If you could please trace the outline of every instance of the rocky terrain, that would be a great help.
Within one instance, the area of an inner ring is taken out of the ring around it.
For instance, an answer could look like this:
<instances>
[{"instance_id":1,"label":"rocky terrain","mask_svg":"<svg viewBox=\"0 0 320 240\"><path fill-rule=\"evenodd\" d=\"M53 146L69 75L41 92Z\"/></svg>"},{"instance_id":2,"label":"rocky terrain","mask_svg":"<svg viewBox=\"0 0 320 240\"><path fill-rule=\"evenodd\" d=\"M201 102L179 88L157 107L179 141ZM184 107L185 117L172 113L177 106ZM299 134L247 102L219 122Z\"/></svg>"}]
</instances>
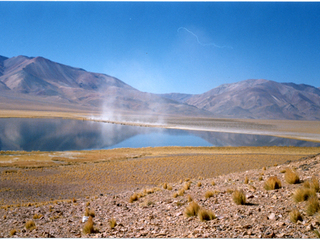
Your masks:
<instances>
[{"instance_id":1,"label":"rocky terrain","mask_svg":"<svg viewBox=\"0 0 320 240\"><path fill-rule=\"evenodd\" d=\"M320 229L320 219L316 212L311 216L306 209L307 201L296 202L292 199L296 189L300 188L312 177L320 178L320 155L307 158L277 166L224 175L208 179L183 179L178 183L168 183L152 189L139 188L115 195L110 195L103 192L90 198L67 200L54 200L50 202L30 204L26 206L2 206L0 210L0 237L65 237L69 238L73 237L98 238L102 237L135 238L231 238L313 238L317 237L315 230ZM215 215L214 219L201 221L197 216L188 217L185 212L192 198L202 209L210 210ZM273 190L265 190L264 185L266 180L273 176L277 176L281 182L281 188ZM290 184L285 181L285 172L288 168L296 171L300 178L300 182L296 184ZM246 205L237 205L233 200L233 194L235 190L242 190L246 196ZM291 211L296 208L300 211L302 218L296 222L292 222L289 216ZM93 233L83 233L92 219L93 223ZM95 216L88 220L84 219L85 215ZM213 191L209 198L207 191ZM317 198L320 192L316 192Z\"/></svg>"}]
</instances>

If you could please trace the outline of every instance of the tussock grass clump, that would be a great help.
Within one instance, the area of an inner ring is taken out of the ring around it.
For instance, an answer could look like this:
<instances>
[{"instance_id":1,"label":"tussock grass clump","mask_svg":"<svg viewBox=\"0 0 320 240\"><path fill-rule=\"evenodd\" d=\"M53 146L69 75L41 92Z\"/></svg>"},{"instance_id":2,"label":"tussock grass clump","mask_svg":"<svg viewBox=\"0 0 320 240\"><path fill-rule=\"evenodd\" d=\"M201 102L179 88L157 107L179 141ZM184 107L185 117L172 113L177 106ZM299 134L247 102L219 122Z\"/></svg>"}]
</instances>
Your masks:
<instances>
[{"instance_id":1,"label":"tussock grass clump","mask_svg":"<svg viewBox=\"0 0 320 240\"><path fill-rule=\"evenodd\" d=\"M34 229L36 226L34 221L32 220L28 220L30 221L27 221L25 225L26 229L30 230L30 231Z\"/></svg>"},{"instance_id":2,"label":"tussock grass clump","mask_svg":"<svg viewBox=\"0 0 320 240\"><path fill-rule=\"evenodd\" d=\"M244 183L247 184L249 183L249 179L247 175L245 178L245 179Z\"/></svg>"},{"instance_id":3,"label":"tussock grass clump","mask_svg":"<svg viewBox=\"0 0 320 240\"><path fill-rule=\"evenodd\" d=\"M11 229L9 235L12 236L14 236L17 232L17 230L16 229L12 229L12 231Z\"/></svg>"},{"instance_id":4,"label":"tussock grass clump","mask_svg":"<svg viewBox=\"0 0 320 240\"><path fill-rule=\"evenodd\" d=\"M179 190L178 194L179 196L183 196L185 192L185 189L183 188Z\"/></svg>"},{"instance_id":5,"label":"tussock grass clump","mask_svg":"<svg viewBox=\"0 0 320 240\"><path fill-rule=\"evenodd\" d=\"M172 189L172 185L168 185L167 188L167 190L171 191Z\"/></svg>"},{"instance_id":6,"label":"tussock grass clump","mask_svg":"<svg viewBox=\"0 0 320 240\"><path fill-rule=\"evenodd\" d=\"M135 201L137 201L139 198L137 194L135 192L134 194L130 196L129 202L132 203Z\"/></svg>"},{"instance_id":7,"label":"tussock grass clump","mask_svg":"<svg viewBox=\"0 0 320 240\"><path fill-rule=\"evenodd\" d=\"M301 214L297 208L293 209L289 214L289 217L291 222L296 223L298 220L302 221L303 219L302 220L302 216Z\"/></svg>"},{"instance_id":8,"label":"tussock grass clump","mask_svg":"<svg viewBox=\"0 0 320 240\"><path fill-rule=\"evenodd\" d=\"M300 179L298 174L294 171L290 169L286 169L284 177L286 181L290 184L296 184L300 182Z\"/></svg>"},{"instance_id":9,"label":"tussock grass clump","mask_svg":"<svg viewBox=\"0 0 320 240\"><path fill-rule=\"evenodd\" d=\"M188 195L188 202L192 202L193 200L192 196Z\"/></svg>"},{"instance_id":10,"label":"tussock grass clump","mask_svg":"<svg viewBox=\"0 0 320 240\"><path fill-rule=\"evenodd\" d=\"M85 216L88 216L95 217L95 212L94 211L89 209L90 208L86 208L85 211Z\"/></svg>"},{"instance_id":11,"label":"tussock grass clump","mask_svg":"<svg viewBox=\"0 0 320 240\"><path fill-rule=\"evenodd\" d=\"M189 190L190 188L191 183L190 182L186 182L185 184L184 182L183 189L185 190Z\"/></svg>"},{"instance_id":12,"label":"tussock grass clump","mask_svg":"<svg viewBox=\"0 0 320 240\"><path fill-rule=\"evenodd\" d=\"M309 180L304 182L303 186L306 188L310 188L315 190L315 192L319 192L319 182L317 178L315 177L313 177Z\"/></svg>"},{"instance_id":13,"label":"tussock grass clump","mask_svg":"<svg viewBox=\"0 0 320 240\"><path fill-rule=\"evenodd\" d=\"M293 199L295 202L299 202L306 201L312 196L316 196L316 193L314 189L301 187L302 188L298 188L293 195Z\"/></svg>"},{"instance_id":14,"label":"tussock grass clump","mask_svg":"<svg viewBox=\"0 0 320 240\"><path fill-rule=\"evenodd\" d=\"M216 217L214 213L212 211L201 208L198 212L198 216L201 222L202 221L209 221L215 219Z\"/></svg>"},{"instance_id":15,"label":"tussock grass clump","mask_svg":"<svg viewBox=\"0 0 320 240\"><path fill-rule=\"evenodd\" d=\"M163 189L167 189L168 186L167 183L165 183L162 185Z\"/></svg>"},{"instance_id":16,"label":"tussock grass clump","mask_svg":"<svg viewBox=\"0 0 320 240\"><path fill-rule=\"evenodd\" d=\"M216 184L213 180L211 183L212 186L215 186Z\"/></svg>"},{"instance_id":17,"label":"tussock grass clump","mask_svg":"<svg viewBox=\"0 0 320 240\"><path fill-rule=\"evenodd\" d=\"M177 192L173 194L173 197L176 198L180 195L178 194Z\"/></svg>"},{"instance_id":18,"label":"tussock grass clump","mask_svg":"<svg viewBox=\"0 0 320 240\"><path fill-rule=\"evenodd\" d=\"M115 218L111 218L109 221L109 225L111 229L116 228L114 227L118 224L117 223Z\"/></svg>"},{"instance_id":19,"label":"tussock grass clump","mask_svg":"<svg viewBox=\"0 0 320 240\"><path fill-rule=\"evenodd\" d=\"M83 233L86 234L90 234L95 232L94 230L93 223L93 219L90 215L89 218L85 224L83 228Z\"/></svg>"},{"instance_id":20,"label":"tussock grass clump","mask_svg":"<svg viewBox=\"0 0 320 240\"><path fill-rule=\"evenodd\" d=\"M209 192L208 190L205 194L205 198L207 199L213 197L215 193L214 192L209 190Z\"/></svg>"},{"instance_id":21,"label":"tussock grass clump","mask_svg":"<svg viewBox=\"0 0 320 240\"><path fill-rule=\"evenodd\" d=\"M238 191L240 190L235 190L232 196L234 202L238 205L242 205L246 204L246 196L242 190Z\"/></svg>"},{"instance_id":22,"label":"tussock grass clump","mask_svg":"<svg viewBox=\"0 0 320 240\"><path fill-rule=\"evenodd\" d=\"M199 181L197 184L198 187L201 187L202 185L201 181L200 183Z\"/></svg>"},{"instance_id":23,"label":"tussock grass clump","mask_svg":"<svg viewBox=\"0 0 320 240\"><path fill-rule=\"evenodd\" d=\"M193 201L194 202L192 202L186 207L185 212L184 212L187 217L197 216L198 213L200 209L200 207L197 203Z\"/></svg>"},{"instance_id":24,"label":"tussock grass clump","mask_svg":"<svg viewBox=\"0 0 320 240\"><path fill-rule=\"evenodd\" d=\"M316 229L313 231L317 238L320 238L320 234L318 230Z\"/></svg>"},{"instance_id":25,"label":"tussock grass clump","mask_svg":"<svg viewBox=\"0 0 320 240\"><path fill-rule=\"evenodd\" d=\"M34 214L33 219L39 219L43 216L41 214Z\"/></svg>"},{"instance_id":26,"label":"tussock grass clump","mask_svg":"<svg viewBox=\"0 0 320 240\"><path fill-rule=\"evenodd\" d=\"M311 216L313 215L320 210L320 206L319 201L317 197L318 196L312 196L308 199L306 207L306 213Z\"/></svg>"},{"instance_id":27,"label":"tussock grass clump","mask_svg":"<svg viewBox=\"0 0 320 240\"><path fill-rule=\"evenodd\" d=\"M74 197L72 200L73 203L76 203L77 201Z\"/></svg>"},{"instance_id":28,"label":"tussock grass clump","mask_svg":"<svg viewBox=\"0 0 320 240\"><path fill-rule=\"evenodd\" d=\"M267 180L265 181L264 188L267 190L272 190L281 188L281 181L276 177L278 176L273 176L271 177Z\"/></svg>"},{"instance_id":29,"label":"tussock grass clump","mask_svg":"<svg viewBox=\"0 0 320 240\"><path fill-rule=\"evenodd\" d=\"M143 201L140 205L140 207L147 207L155 204L153 203L155 202L150 201L152 200L146 199L145 198L144 203Z\"/></svg>"}]
</instances>

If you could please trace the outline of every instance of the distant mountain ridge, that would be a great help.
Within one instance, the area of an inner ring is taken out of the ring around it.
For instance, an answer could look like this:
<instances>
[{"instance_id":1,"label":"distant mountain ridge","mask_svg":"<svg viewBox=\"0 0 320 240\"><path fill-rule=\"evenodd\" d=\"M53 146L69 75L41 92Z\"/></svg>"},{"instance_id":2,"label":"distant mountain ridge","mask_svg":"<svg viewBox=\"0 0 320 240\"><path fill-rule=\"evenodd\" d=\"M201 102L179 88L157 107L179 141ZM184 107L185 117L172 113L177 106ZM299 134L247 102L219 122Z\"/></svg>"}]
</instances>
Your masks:
<instances>
[{"instance_id":1,"label":"distant mountain ridge","mask_svg":"<svg viewBox=\"0 0 320 240\"><path fill-rule=\"evenodd\" d=\"M20 56L9 58L0 56L0 107L7 109L14 105L17 107L29 108L33 105L41 106L42 110L48 106L53 105L75 109L83 108L90 109L113 111L114 110L137 111L152 113L171 114L188 114L193 113L206 116L211 114L211 113L187 104L160 97L154 94L139 91L118 79L105 74L88 72L80 68L76 68L54 62L42 57L32 57Z\"/></svg>"},{"instance_id":2,"label":"distant mountain ridge","mask_svg":"<svg viewBox=\"0 0 320 240\"><path fill-rule=\"evenodd\" d=\"M0 109L10 109L14 107L18 109L36 109L40 106L42 110L52 105L78 109L93 109L100 110L105 109L122 110L155 114L162 114L196 116L205 116L229 118L285 119L302 120L320 120L320 89L309 85L289 83L280 83L263 79L251 79L235 83L221 85L202 94L184 94L180 93L154 94L140 91L130 86L117 78L105 74L88 72L80 68L76 68L54 62L42 57L32 57L20 56L9 58L0 55Z\"/></svg>"},{"instance_id":3,"label":"distant mountain ridge","mask_svg":"<svg viewBox=\"0 0 320 240\"><path fill-rule=\"evenodd\" d=\"M181 100L181 96L173 94L166 96L172 99L186 103L211 112L220 117L235 118L283 119L304 120L320 120L320 93L319 88L304 84L284 83L278 83L273 81L262 79L250 79L245 81L229 84L223 84L202 94L193 95Z\"/></svg>"}]
</instances>

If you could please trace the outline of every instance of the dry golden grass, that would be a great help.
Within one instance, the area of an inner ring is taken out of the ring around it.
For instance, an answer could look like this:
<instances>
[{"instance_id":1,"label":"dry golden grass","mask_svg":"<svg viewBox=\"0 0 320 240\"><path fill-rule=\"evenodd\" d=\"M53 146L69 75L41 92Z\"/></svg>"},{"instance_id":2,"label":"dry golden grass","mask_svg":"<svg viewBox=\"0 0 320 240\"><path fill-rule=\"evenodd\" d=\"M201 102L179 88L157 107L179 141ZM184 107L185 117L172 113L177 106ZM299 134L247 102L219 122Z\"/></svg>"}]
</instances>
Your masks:
<instances>
[{"instance_id":1,"label":"dry golden grass","mask_svg":"<svg viewBox=\"0 0 320 240\"><path fill-rule=\"evenodd\" d=\"M320 210L320 206L318 198L316 195L314 195L309 198L308 199L306 207L306 213L311 216L313 215Z\"/></svg>"},{"instance_id":2,"label":"dry golden grass","mask_svg":"<svg viewBox=\"0 0 320 240\"><path fill-rule=\"evenodd\" d=\"M178 193L174 193L173 196L173 198L176 198L180 195Z\"/></svg>"},{"instance_id":3,"label":"dry golden grass","mask_svg":"<svg viewBox=\"0 0 320 240\"><path fill-rule=\"evenodd\" d=\"M36 227L35 222L32 220L30 220L26 222L25 227L27 229L31 231L32 230Z\"/></svg>"},{"instance_id":4,"label":"dry golden grass","mask_svg":"<svg viewBox=\"0 0 320 240\"><path fill-rule=\"evenodd\" d=\"M247 184L249 183L249 179L247 175L245 178L245 179L244 183Z\"/></svg>"},{"instance_id":5,"label":"dry golden grass","mask_svg":"<svg viewBox=\"0 0 320 240\"><path fill-rule=\"evenodd\" d=\"M200 183L199 181L197 184L198 187L201 187L202 185L201 181Z\"/></svg>"},{"instance_id":6,"label":"dry golden grass","mask_svg":"<svg viewBox=\"0 0 320 240\"><path fill-rule=\"evenodd\" d=\"M301 214L297 208L293 209L289 214L289 217L291 222L296 223L298 220L302 221L303 219L302 220L302 216Z\"/></svg>"},{"instance_id":7,"label":"dry golden grass","mask_svg":"<svg viewBox=\"0 0 320 240\"><path fill-rule=\"evenodd\" d=\"M300 182L300 179L298 174L294 171L290 169L286 169L284 177L286 181L290 184L296 184Z\"/></svg>"},{"instance_id":8,"label":"dry golden grass","mask_svg":"<svg viewBox=\"0 0 320 240\"><path fill-rule=\"evenodd\" d=\"M185 190L189 190L190 188L191 183L189 182L185 182L183 186L184 191Z\"/></svg>"},{"instance_id":9,"label":"dry golden grass","mask_svg":"<svg viewBox=\"0 0 320 240\"><path fill-rule=\"evenodd\" d=\"M95 217L95 212L94 211L89 209L90 208L86 208L85 211L84 215L87 216Z\"/></svg>"},{"instance_id":10,"label":"dry golden grass","mask_svg":"<svg viewBox=\"0 0 320 240\"><path fill-rule=\"evenodd\" d=\"M245 205L246 203L246 197L245 193L241 190L235 190L233 193L232 197L234 202L238 205Z\"/></svg>"},{"instance_id":11,"label":"dry golden grass","mask_svg":"<svg viewBox=\"0 0 320 240\"><path fill-rule=\"evenodd\" d=\"M11 229L9 235L12 236L14 236L17 232L17 230L16 229L12 229L12 231Z\"/></svg>"},{"instance_id":12,"label":"dry golden grass","mask_svg":"<svg viewBox=\"0 0 320 240\"><path fill-rule=\"evenodd\" d=\"M266 182L265 181L264 188L267 190L272 190L281 188L281 181L275 176L270 177Z\"/></svg>"},{"instance_id":13,"label":"dry golden grass","mask_svg":"<svg viewBox=\"0 0 320 240\"><path fill-rule=\"evenodd\" d=\"M167 189L168 186L167 183L165 183L162 185L163 189Z\"/></svg>"},{"instance_id":14,"label":"dry golden grass","mask_svg":"<svg viewBox=\"0 0 320 240\"><path fill-rule=\"evenodd\" d=\"M201 222L202 221L209 221L215 219L216 217L214 213L212 211L204 209L205 208L200 208L200 210L198 212L198 216Z\"/></svg>"},{"instance_id":15,"label":"dry golden grass","mask_svg":"<svg viewBox=\"0 0 320 240\"><path fill-rule=\"evenodd\" d=\"M214 192L209 190L209 191L206 192L205 195L204 195L206 199L213 197L215 193Z\"/></svg>"},{"instance_id":16,"label":"dry golden grass","mask_svg":"<svg viewBox=\"0 0 320 240\"><path fill-rule=\"evenodd\" d=\"M192 196L188 195L188 200L187 198L188 202L192 202L193 200Z\"/></svg>"},{"instance_id":17,"label":"dry golden grass","mask_svg":"<svg viewBox=\"0 0 320 240\"><path fill-rule=\"evenodd\" d=\"M172 185L168 185L167 188L167 190L171 191L172 189Z\"/></svg>"},{"instance_id":18,"label":"dry golden grass","mask_svg":"<svg viewBox=\"0 0 320 240\"><path fill-rule=\"evenodd\" d=\"M297 202L307 201L310 197L315 196L316 196L316 193L314 189L302 187L300 188L299 188L294 192L293 197L293 199L296 203Z\"/></svg>"},{"instance_id":19,"label":"dry golden grass","mask_svg":"<svg viewBox=\"0 0 320 240\"><path fill-rule=\"evenodd\" d=\"M214 181L212 181L211 184L213 186L215 186L216 185Z\"/></svg>"},{"instance_id":20,"label":"dry golden grass","mask_svg":"<svg viewBox=\"0 0 320 240\"><path fill-rule=\"evenodd\" d=\"M89 216L89 218L85 224L83 228L83 233L86 234L90 234L95 232L94 229L93 224L93 220L91 216Z\"/></svg>"},{"instance_id":21,"label":"dry golden grass","mask_svg":"<svg viewBox=\"0 0 320 240\"><path fill-rule=\"evenodd\" d=\"M280 164L290 160L294 161L320 150L320 148L260 147L256 148L252 147L218 147L202 147L197 148L189 147L165 147L161 148L127 149L119 149L95 151L53 152L15 152L13 156L0 154L0 165L10 164L14 166L21 162L22 166L32 166L38 168L21 168L16 172L0 174L0 181L7 182L9 191L1 191L0 198L1 204L14 204L32 202L48 201L59 196L63 199L82 198L88 196L95 196L102 192L117 193L130 190L137 187L146 186L152 187L157 186L161 183L176 182L188 176L193 179L198 178L199 174L205 178L209 178L228 173L262 168L267 163L271 166L276 162ZM28 196L27 192L34 188L40 190L30 199L23 196ZM19 186L22 181L26 188L21 191ZM58 161L53 162L53 158Z\"/></svg>"},{"instance_id":22,"label":"dry golden grass","mask_svg":"<svg viewBox=\"0 0 320 240\"><path fill-rule=\"evenodd\" d=\"M34 214L33 219L39 219L43 216L41 214Z\"/></svg>"},{"instance_id":23,"label":"dry golden grass","mask_svg":"<svg viewBox=\"0 0 320 240\"><path fill-rule=\"evenodd\" d=\"M184 212L185 216L189 217L196 216L197 216L200 209L200 206L195 202L191 202L186 208Z\"/></svg>"},{"instance_id":24,"label":"dry golden grass","mask_svg":"<svg viewBox=\"0 0 320 240\"><path fill-rule=\"evenodd\" d=\"M319 192L319 182L318 180L314 175L311 179L304 182L303 185L306 188L310 188L314 190L315 192Z\"/></svg>"},{"instance_id":25,"label":"dry golden grass","mask_svg":"<svg viewBox=\"0 0 320 240\"><path fill-rule=\"evenodd\" d=\"M133 202L138 200L139 198L137 194L135 192L134 194L130 196L129 203L133 203Z\"/></svg>"},{"instance_id":26,"label":"dry golden grass","mask_svg":"<svg viewBox=\"0 0 320 240\"><path fill-rule=\"evenodd\" d=\"M116 228L114 227L118 224L117 223L115 218L111 218L109 221L109 225L111 229Z\"/></svg>"},{"instance_id":27,"label":"dry golden grass","mask_svg":"<svg viewBox=\"0 0 320 240\"><path fill-rule=\"evenodd\" d=\"M183 196L185 192L185 189L183 188L179 190L178 193L179 196Z\"/></svg>"}]
</instances>

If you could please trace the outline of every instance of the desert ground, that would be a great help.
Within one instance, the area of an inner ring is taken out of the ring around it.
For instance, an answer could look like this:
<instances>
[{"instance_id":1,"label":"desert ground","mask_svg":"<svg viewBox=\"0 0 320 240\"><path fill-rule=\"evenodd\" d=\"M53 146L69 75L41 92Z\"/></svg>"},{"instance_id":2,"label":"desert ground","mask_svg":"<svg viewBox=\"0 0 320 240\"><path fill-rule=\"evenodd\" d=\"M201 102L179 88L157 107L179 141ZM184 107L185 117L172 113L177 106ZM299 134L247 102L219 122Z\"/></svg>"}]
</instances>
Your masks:
<instances>
[{"instance_id":1,"label":"desert ground","mask_svg":"<svg viewBox=\"0 0 320 240\"><path fill-rule=\"evenodd\" d=\"M293 238L310 238L319 237L318 233L320 218L317 213L320 208L318 203L319 189L311 186L318 184L320 165L320 147L163 147L134 149L126 148L106 150L49 152L0 151L0 237L181 237L258 238L262 237ZM102 119L98 115L76 111L16 111L12 110L0 111L0 117L51 118L63 118L102 121L121 124L164 127L169 128L222 130L229 131L259 132L268 135L276 134L299 139L316 140L320 134L320 123L313 121L281 121L195 118L184 118L177 116L152 116L142 119L140 115L127 115L123 112L121 119L110 120ZM278 189L268 191L265 187L267 179L277 176L281 182ZM309 189L303 200L297 202L295 196L299 188ZM239 205L235 203L234 196L238 189L244 196L245 202ZM291 171L300 178L293 184L288 183L286 175ZM192 211L195 204L199 206L199 211ZM310 214L310 204L316 210ZM298 216L296 222L292 217L293 213Z\"/></svg>"}]
</instances>

